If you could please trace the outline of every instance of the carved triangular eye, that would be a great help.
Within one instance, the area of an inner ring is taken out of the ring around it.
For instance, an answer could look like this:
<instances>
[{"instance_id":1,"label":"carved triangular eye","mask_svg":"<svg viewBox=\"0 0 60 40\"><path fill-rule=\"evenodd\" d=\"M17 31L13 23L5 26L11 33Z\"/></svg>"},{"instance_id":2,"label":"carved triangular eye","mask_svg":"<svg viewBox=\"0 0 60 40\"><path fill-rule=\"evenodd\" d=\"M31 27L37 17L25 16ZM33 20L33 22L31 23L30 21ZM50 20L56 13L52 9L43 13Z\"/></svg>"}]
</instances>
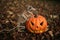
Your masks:
<instances>
[{"instance_id":1,"label":"carved triangular eye","mask_svg":"<svg viewBox=\"0 0 60 40\"><path fill-rule=\"evenodd\" d=\"M42 27L43 23L43 22L41 22L40 24Z\"/></svg>"},{"instance_id":2,"label":"carved triangular eye","mask_svg":"<svg viewBox=\"0 0 60 40\"><path fill-rule=\"evenodd\" d=\"M32 25L35 25L33 24L35 23L31 22Z\"/></svg>"}]
</instances>

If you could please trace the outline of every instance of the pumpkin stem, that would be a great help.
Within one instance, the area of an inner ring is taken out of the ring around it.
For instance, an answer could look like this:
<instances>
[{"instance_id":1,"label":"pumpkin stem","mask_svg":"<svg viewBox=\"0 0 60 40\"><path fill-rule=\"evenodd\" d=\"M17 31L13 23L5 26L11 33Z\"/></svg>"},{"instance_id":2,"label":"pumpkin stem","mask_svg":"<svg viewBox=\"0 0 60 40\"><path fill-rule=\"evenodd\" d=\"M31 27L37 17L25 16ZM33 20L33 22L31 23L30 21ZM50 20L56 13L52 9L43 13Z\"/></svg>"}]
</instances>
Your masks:
<instances>
[{"instance_id":1,"label":"pumpkin stem","mask_svg":"<svg viewBox=\"0 0 60 40\"><path fill-rule=\"evenodd\" d=\"M34 17L37 17L39 15L34 15Z\"/></svg>"}]
</instances>

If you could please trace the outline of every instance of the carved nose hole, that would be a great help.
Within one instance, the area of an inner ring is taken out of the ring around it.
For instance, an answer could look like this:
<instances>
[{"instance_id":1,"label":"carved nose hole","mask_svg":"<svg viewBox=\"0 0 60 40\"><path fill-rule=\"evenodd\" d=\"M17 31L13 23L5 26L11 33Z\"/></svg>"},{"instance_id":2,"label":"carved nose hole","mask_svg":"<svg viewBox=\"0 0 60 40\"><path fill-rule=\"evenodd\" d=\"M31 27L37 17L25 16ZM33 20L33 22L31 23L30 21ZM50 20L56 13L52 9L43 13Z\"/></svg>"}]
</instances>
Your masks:
<instances>
[{"instance_id":1,"label":"carved nose hole","mask_svg":"<svg viewBox=\"0 0 60 40\"><path fill-rule=\"evenodd\" d=\"M40 24L42 27L43 23L43 22L41 22Z\"/></svg>"},{"instance_id":2,"label":"carved nose hole","mask_svg":"<svg viewBox=\"0 0 60 40\"><path fill-rule=\"evenodd\" d=\"M38 26L37 27L38 29Z\"/></svg>"}]
</instances>

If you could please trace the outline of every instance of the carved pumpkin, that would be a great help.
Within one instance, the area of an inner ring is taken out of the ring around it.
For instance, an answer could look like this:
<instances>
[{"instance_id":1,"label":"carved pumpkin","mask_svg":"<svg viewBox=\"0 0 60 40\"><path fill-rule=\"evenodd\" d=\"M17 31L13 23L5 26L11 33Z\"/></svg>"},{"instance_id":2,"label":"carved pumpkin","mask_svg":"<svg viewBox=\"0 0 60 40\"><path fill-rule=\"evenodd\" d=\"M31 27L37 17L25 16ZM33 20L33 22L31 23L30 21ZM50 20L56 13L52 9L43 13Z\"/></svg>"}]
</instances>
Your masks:
<instances>
[{"instance_id":1,"label":"carved pumpkin","mask_svg":"<svg viewBox=\"0 0 60 40\"><path fill-rule=\"evenodd\" d=\"M26 27L30 32L35 33L42 33L46 31L47 29L47 22L45 18L43 16L39 15L36 17L34 17L34 16L28 19L26 23Z\"/></svg>"}]
</instances>

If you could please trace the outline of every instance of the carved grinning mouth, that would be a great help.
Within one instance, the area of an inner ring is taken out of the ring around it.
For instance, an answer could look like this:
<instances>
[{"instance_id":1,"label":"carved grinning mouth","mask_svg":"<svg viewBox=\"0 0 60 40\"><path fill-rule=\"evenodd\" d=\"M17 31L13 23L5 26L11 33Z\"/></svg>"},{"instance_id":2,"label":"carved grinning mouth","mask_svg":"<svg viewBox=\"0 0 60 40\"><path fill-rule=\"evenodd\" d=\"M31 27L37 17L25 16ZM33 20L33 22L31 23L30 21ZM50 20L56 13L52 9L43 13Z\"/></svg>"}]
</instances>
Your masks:
<instances>
[{"instance_id":1,"label":"carved grinning mouth","mask_svg":"<svg viewBox=\"0 0 60 40\"><path fill-rule=\"evenodd\" d=\"M30 30L34 33L42 33L44 31L40 30L33 30L30 26Z\"/></svg>"}]
</instances>

